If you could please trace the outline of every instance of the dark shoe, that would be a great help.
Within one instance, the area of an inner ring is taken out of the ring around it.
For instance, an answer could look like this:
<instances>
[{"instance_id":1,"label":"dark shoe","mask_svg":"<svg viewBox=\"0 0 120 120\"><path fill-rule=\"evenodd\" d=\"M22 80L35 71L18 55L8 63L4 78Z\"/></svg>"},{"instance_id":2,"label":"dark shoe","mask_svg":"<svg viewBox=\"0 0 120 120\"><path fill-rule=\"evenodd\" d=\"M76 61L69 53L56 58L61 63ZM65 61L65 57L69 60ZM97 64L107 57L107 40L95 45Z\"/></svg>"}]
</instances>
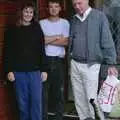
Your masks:
<instances>
[{"instance_id":1,"label":"dark shoe","mask_svg":"<svg viewBox=\"0 0 120 120\"><path fill-rule=\"evenodd\" d=\"M85 119L86 120L96 120L90 117Z\"/></svg>"},{"instance_id":2,"label":"dark shoe","mask_svg":"<svg viewBox=\"0 0 120 120\"><path fill-rule=\"evenodd\" d=\"M99 104L98 103L93 100L95 99L90 99L90 102L93 107L95 114L95 119L98 120L104 120L104 115L101 109L100 108Z\"/></svg>"}]
</instances>

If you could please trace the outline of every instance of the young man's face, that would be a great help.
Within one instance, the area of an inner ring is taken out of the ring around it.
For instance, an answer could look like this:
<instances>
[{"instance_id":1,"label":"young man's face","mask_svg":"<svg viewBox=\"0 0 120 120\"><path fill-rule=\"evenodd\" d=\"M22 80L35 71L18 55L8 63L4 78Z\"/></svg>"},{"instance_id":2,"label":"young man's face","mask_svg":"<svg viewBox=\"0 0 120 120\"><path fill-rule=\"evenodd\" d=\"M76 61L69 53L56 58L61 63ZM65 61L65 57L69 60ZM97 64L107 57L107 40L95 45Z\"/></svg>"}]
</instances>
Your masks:
<instances>
[{"instance_id":1,"label":"young man's face","mask_svg":"<svg viewBox=\"0 0 120 120\"><path fill-rule=\"evenodd\" d=\"M59 16L60 10L61 12L61 7L59 3L55 3L49 2L48 7L50 16L55 16L53 17Z\"/></svg>"},{"instance_id":2,"label":"young man's face","mask_svg":"<svg viewBox=\"0 0 120 120\"><path fill-rule=\"evenodd\" d=\"M89 3L89 0L72 0L73 6L75 10L78 14L83 14L85 11Z\"/></svg>"}]
</instances>

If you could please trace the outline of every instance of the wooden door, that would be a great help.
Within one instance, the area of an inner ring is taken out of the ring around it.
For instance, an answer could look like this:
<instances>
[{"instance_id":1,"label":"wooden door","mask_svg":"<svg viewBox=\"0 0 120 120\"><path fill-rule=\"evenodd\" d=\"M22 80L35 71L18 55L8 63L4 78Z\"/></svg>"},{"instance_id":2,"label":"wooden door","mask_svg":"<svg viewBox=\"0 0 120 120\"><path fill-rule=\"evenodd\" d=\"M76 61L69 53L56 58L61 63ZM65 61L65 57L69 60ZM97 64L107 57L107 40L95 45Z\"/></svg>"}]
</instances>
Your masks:
<instances>
[{"instance_id":1,"label":"wooden door","mask_svg":"<svg viewBox=\"0 0 120 120\"><path fill-rule=\"evenodd\" d=\"M11 94L12 90L13 89L9 89L7 85L4 84L5 76L4 77L3 66L3 54L4 38L4 34L5 30L7 27L8 23L13 22L14 15L16 11L16 4L15 2L2 0L1 2L0 0L0 120L16 120L14 108L15 102L12 102L13 94Z\"/></svg>"}]
</instances>

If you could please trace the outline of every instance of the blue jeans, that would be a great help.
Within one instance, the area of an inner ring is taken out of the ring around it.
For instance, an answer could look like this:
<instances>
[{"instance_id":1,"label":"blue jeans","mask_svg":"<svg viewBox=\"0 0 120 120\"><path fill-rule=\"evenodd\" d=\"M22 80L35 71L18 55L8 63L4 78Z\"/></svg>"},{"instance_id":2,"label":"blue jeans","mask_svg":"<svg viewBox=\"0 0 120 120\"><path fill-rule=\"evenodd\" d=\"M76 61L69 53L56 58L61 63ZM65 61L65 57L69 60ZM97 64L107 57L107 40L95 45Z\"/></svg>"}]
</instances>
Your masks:
<instances>
[{"instance_id":1,"label":"blue jeans","mask_svg":"<svg viewBox=\"0 0 120 120\"><path fill-rule=\"evenodd\" d=\"M47 105L48 105L47 101L48 97L47 92L47 82L45 82L47 81L43 82L42 89L43 87L42 92L42 110L43 114L42 115L43 119L41 120L48 120L47 109L48 111Z\"/></svg>"},{"instance_id":2,"label":"blue jeans","mask_svg":"<svg viewBox=\"0 0 120 120\"><path fill-rule=\"evenodd\" d=\"M42 120L42 81L40 76L40 72L38 71L34 71L36 72L16 72L14 73L15 77L15 84L16 96L19 110L20 114L20 120Z\"/></svg>"}]
</instances>

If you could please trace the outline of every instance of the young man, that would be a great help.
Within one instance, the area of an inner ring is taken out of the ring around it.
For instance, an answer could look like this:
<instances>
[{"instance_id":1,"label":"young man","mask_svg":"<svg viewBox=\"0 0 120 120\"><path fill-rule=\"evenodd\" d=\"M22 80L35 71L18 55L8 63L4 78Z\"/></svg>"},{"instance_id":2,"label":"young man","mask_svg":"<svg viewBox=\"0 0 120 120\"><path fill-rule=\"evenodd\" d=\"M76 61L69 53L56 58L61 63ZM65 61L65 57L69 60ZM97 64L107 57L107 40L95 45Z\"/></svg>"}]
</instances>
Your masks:
<instances>
[{"instance_id":1,"label":"young man","mask_svg":"<svg viewBox=\"0 0 120 120\"><path fill-rule=\"evenodd\" d=\"M49 0L48 4L49 16L49 17L45 19L40 21L40 24L42 28L44 34L45 42L45 49L47 57L48 67L48 103L48 107L50 111L55 113L55 120L62 120L63 110L63 106L64 102L63 97L63 90L64 84L63 86L64 80L64 61L65 51L65 47L68 43L69 31L69 25L68 21L58 16L61 10L61 5L60 0Z\"/></svg>"},{"instance_id":2,"label":"young man","mask_svg":"<svg viewBox=\"0 0 120 120\"><path fill-rule=\"evenodd\" d=\"M93 110L94 107L97 112L98 116L100 120L104 119L103 113L99 110L99 106L97 102L98 79L98 77L101 63L108 64L115 64L116 62L116 54L113 40L109 29L109 25L106 16L101 12L97 10L93 9L89 6L89 0L72 0L73 6L76 12L76 15L74 15L71 21L70 41L69 48L69 52L71 56L71 79L74 97L75 97L75 104L80 120L91 120L95 119L95 114ZM109 74L113 74L113 70L109 69Z\"/></svg>"}]
</instances>

